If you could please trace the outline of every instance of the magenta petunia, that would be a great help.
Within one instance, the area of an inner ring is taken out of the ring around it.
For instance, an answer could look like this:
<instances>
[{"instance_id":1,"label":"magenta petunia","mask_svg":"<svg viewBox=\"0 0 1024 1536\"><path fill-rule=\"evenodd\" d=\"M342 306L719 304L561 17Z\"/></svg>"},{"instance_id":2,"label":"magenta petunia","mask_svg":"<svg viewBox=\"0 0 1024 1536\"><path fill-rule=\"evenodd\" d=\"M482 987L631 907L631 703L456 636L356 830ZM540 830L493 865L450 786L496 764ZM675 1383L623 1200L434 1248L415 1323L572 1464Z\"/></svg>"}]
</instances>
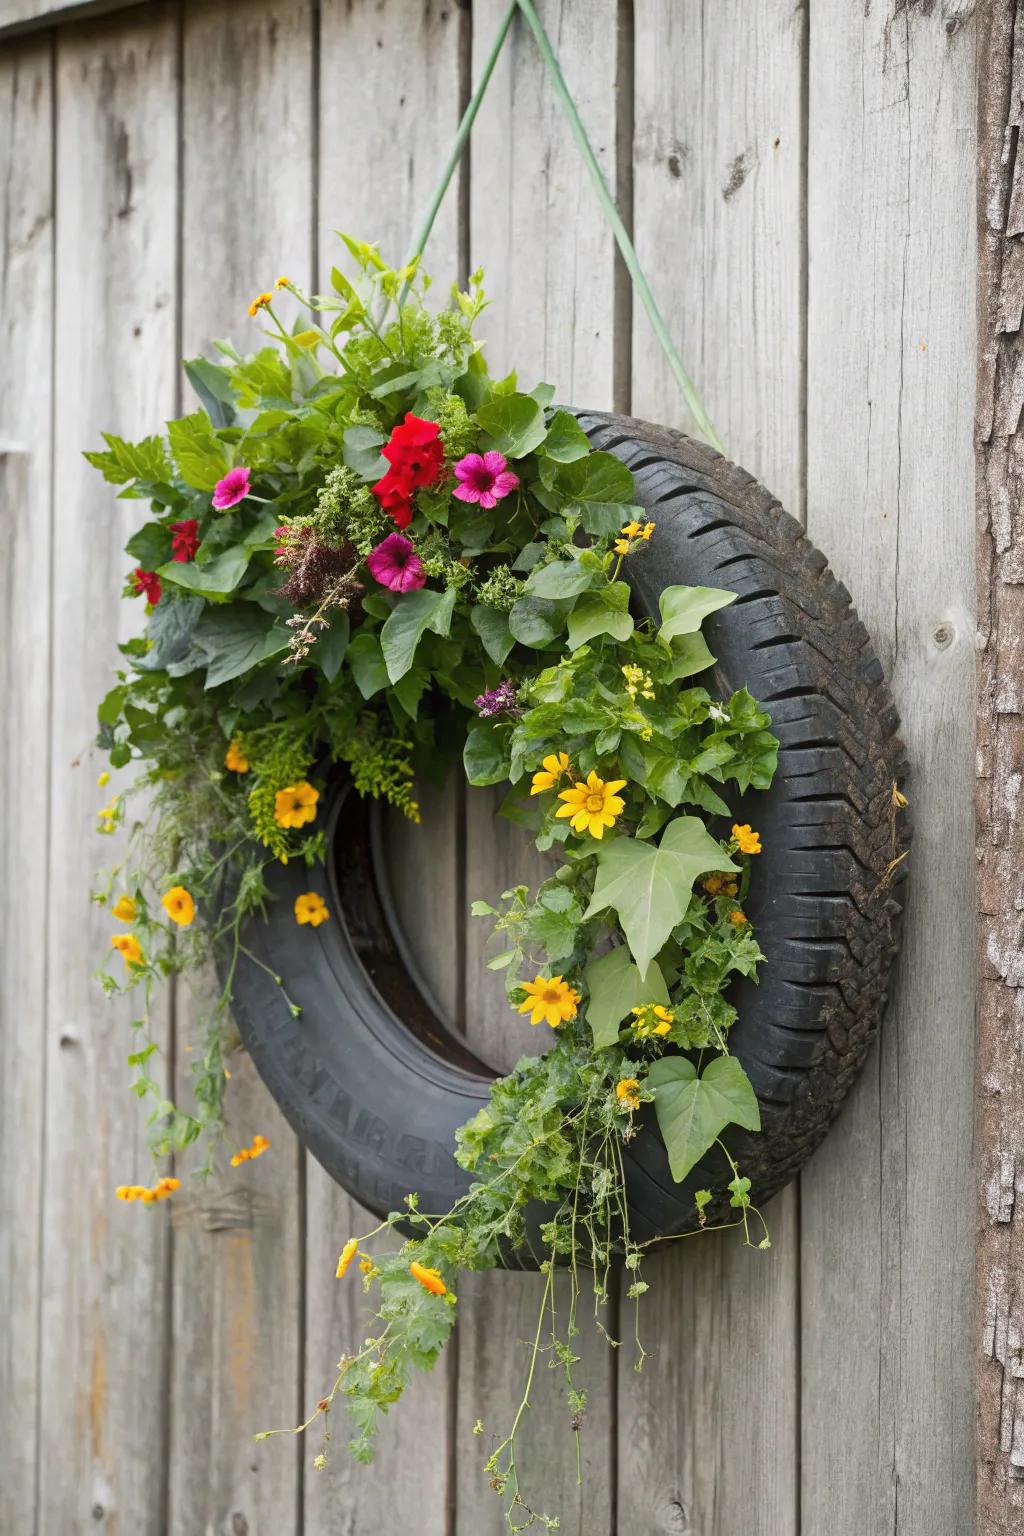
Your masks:
<instances>
[{"instance_id":1,"label":"magenta petunia","mask_svg":"<svg viewBox=\"0 0 1024 1536\"><path fill-rule=\"evenodd\" d=\"M426 580L426 574L411 542L401 534L395 533L386 537L370 554L367 559L368 568L379 584L393 591L404 592L424 587Z\"/></svg>"},{"instance_id":2,"label":"magenta petunia","mask_svg":"<svg viewBox=\"0 0 1024 1536\"><path fill-rule=\"evenodd\" d=\"M471 452L454 465L454 473L459 482L453 493L455 497L464 501L478 504L485 509L491 509L503 498L519 486L519 479L514 473L508 470L506 458L500 452L492 450L481 454Z\"/></svg>"},{"instance_id":3,"label":"magenta petunia","mask_svg":"<svg viewBox=\"0 0 1024 1536\"><path fill-rule=\"evenodd\" d=\"M218 510L225 510L235 505L249 495L251 470L239 465L216 483L212 500L213 507Z\"/></svg>"}]
</instances>

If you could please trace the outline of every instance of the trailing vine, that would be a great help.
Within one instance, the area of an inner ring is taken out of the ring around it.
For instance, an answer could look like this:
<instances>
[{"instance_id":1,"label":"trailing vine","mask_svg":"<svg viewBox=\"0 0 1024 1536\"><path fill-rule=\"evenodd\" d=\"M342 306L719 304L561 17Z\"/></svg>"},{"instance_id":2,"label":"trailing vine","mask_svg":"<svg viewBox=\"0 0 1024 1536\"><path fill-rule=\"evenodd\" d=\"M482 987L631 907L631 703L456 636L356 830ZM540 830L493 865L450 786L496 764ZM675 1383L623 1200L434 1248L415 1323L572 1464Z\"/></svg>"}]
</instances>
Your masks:
<instances>
[{"instance_id":1,"label":"trailing vine","mask_svg":"<svg viewBox=\"0 0 1024 1536\"><path fill-rule=\"evenodd\" d=\"M285 276L249 309L267 327L267 344L244 358L228 345L184 365L201 407L135 445L113 436L88 458L125 497L149 502L151 513L129 540L126 597L146 602L146 632L122 645L119 676L99 708L99 745L130 778L99 813L99 831L126 830L125 853L94 893L118 923L102 985L139 997L129 1062L159 1165L194 1141L205 1146L200 1175L226 1156L235 1167L270 1150L256 1127L235 1145L223 1120L233 979L248 933L271 899L266 873L273 860L314 865L326 855L319 810L330 765L345 765L355 788L418 822L417 781L459 759L471 785L509 785L502 809L554 857L552 873L533 891L522 885L472 909L493 926L510 1006L550 1035L550 1048L494 1083L488 1105L459 1131L456 1157L472 1182L451 1211L422 1212L415 1193L381 1225L396 1230L392 1252L369 1251L369 1233L346 1241L336 1268L340 1280L357 1263L377 1321L303 1426L321 1425L323 1466L336 1400L349 1409L352 1454L369 1461L376 1428L415 1369L433 1366L454 1324L458 1274L498 1266L524 1242L538 1254L544 1282L522 1405L507 1433L491 1439L485 1467L513 1530L558 1523L525 1499L517 1441L539 1358L559 1366L577 1448L587 1407L574 1344L586 1291L600 1320L614 1263L625 1264L628 1297L640 1304L648 1246L633 1239L622 1155L649 1103L678 1182L717 1144L729 1174L724 1189L696 1193L697 1231L718 1195L747 1243L769 1241L722 1134L730 1124L759 1129L757 1098L729 1047L731 979L755 974L763 957L744 908L760 837L731 816L727 794L770 785L778 752L768 716L745 690L717 699L700 682L714 662L700 624L734 599L729 591L673 586L662 592L659 622L633 617L624 570L658 558L658 527L636 504L631 472L610 454L593 451L573 414L554 405L552 389L489 376L474 328L486 306L480 273L441 312L430 311L418 265L390 270L373 246L345 239L355 276L334 269L330 294L307 297ZM197 970L219 957L225 984L206 1012L187 1104L172 1103L159 1084L149 1017L155 990L170 974ZM119 1198L149 1204L185 1193L171 1171L150 1186L122 1185ZM333 915L315 890L295 899L294 921L312 931ZM555 1270L569 1275L569 1307L556 1310Z\"/></svg>"}]
</instances>

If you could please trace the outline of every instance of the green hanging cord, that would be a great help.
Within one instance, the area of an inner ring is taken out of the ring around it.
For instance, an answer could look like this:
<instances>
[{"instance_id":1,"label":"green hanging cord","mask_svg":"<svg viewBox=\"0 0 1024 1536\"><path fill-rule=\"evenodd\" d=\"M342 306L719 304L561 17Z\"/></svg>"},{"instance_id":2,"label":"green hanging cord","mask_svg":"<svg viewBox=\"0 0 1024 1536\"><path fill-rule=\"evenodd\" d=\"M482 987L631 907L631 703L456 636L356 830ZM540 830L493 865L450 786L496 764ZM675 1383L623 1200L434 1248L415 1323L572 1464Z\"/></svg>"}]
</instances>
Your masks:
<instances>
[{"instance_id":1,"label":"green hanging cord","mask_svg":"<svg viewBox=\"0 0 1024 1536\"><path fill-rule=\"evenodd\" d=\"M461 119L450 155L413 246L406 260L407 265L419 260L428 242L436 217L464 151L480 106L518 8L518 0L512 0L486 60L481 76ZM401 289L398 300L399 309L404 304L411 284L407 281Z\"/></svg>"},{"instance_id":2,"label":"green hanging cord","mask_svg":"<svg viewBox=\"0 0 1024 1536\"><path fill-rule=\"evenodd\" d=\"M708 443L719 452L724 452L724 447L712 424L701 399L672 341L638 259L632 242L619 214L564 79L558 62L532 0L517 0L517 4L532 31L559 98L636 291L645 310L652 329L664 353L696 425Z\"/></svg>"}]
</instances>

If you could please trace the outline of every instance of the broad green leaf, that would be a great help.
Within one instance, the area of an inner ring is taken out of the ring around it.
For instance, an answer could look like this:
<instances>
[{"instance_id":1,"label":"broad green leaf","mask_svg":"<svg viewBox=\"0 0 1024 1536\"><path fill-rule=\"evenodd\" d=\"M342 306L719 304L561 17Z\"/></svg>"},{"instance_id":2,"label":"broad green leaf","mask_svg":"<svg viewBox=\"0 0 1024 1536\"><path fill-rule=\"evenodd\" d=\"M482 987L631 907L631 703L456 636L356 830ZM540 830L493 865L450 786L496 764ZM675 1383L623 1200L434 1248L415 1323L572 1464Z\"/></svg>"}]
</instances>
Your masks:
<instances>
[{"instance_id":1,"label":"broad green leaf","mask_svg":"<svg viewBox=\"0 0 1024 1536\"><path fill-rule=\"evenodd\" d=\"M185 374L215 427L224 427L232 425L235 419L234 392L228 370L211 362L204 357L200 356L183 362Z\"/></svg>"},{"instance_id":2,"label":"broad green leaf","mask_svg":"<svg viewBox=\"0 0 1024 1536\"><path fill-rule=\"evenodd\" d=\"M193 637L194 646L206 657L207 669L205 687L209 689L238 677L260 663L286 650L290 639L290 631L282 625L275 624L271 616L254 604L239 603L205 611L196 625Z\"/></svg>"},{"instance_id":3,"label":"broad green leaf","mask_svg":"<svg viewBox=\"0 0 1024 1536\"><path fill-rule=\"evenodd\" d=\"M587 456L590 451L590 441L575 417L568 411L559 408L553 415L548 425L547 435L544 442L544 452L547 457L560 463L569 463Z\"/></svg>"},{"instance_id":4,"label":"broad green leaf","mask_svg":"<svg viewBox=\"0 0 1024 1536\"><path fill-rule=\"evenodd\" d=\"M681 1183L727 1125L734 1123L752 1131L760 1130L759 1106L750 1082L736 1058L731 1056L719 1056L710 1063L699 1078L692 1063L683 1056L667 1056L653 1062L648 1072L647 1083L653 1089L658 1124L667 1149L672 1177Z\"/></svg>"},{"instance_id":5,"label":"broad green leaf","mask_svg":"<svg viewBox=\"0 0 1024 1536\"><path fill-rule=\"evenodd\" d=\"M714 665L716 658L710 651L702 633L698 630L693 633L678 636L672 643L672 661L668 670L661 675L666 683L683 679Z\"/></svg>"},{"instance_id":6,"label":"broad green leaf","mask_svg":"<svg viewBox=\"0 0 1024 1536\"><path fill-rule=\"evenodd\" d=\"M557 560L547 564L536 566L528 578L525 588L526 593L543 598L567 598L576 596L588 589L600 573L584 565L577 559Z\"/></svg>"},{"instance_id":7,"label":"broad green leaf","mask_svg":"<svg viewBox=\"0 0 1024 1536\"><path fill-rule=\"evenodd\" d=\"M135 659L134 664L137 671L163 670L172 663L183 661L191 648L195 626L206 605L200 597L187 597L173 601L169 598L159 604L153 612L147 627L147 638L151 645L146 654ZM197 656L196 665L202 664Z\"/></svg>"},{"instance_id":8,"label":"broad green leaf","mask_svg":"<svg viewBox=\"0 0 1024 1536\"><path fill-rule=\"evenodd\" d=\"M633 519L638 519L643 516L643 509L631 503L589 501L578 504L577 510L582 514L582 526L594 539L609 539L618 535L622 526Z\"/></svg>"},{"instance_id":9,"label":"broad green leaf","mask_svg":"<svg viewBox=\"0 0 1024 1536\"><path fill-rule=\"evenodd\" d=\"M145 570L155 570L170 559L172 551L171 532L159 523L147 522L129 539L125 547L125 552Z\"/></svg>"},{"instance_id":10,"label":"broad green leaf","mask_svg":"<svg viewBox=\"0 0 1024 1536\"><path fill-rule=\"evenodd\" d=\"M516 642L509 628L508 613L503 610L489 607L481 604L476 606L471 610L470 621L473 629L479 636L484 648L488 655L498 666L502 665Z\"/></svg>"},{"instance_id":11,"label":"broad green leaf","mask_svg":"<svg viewBox=\"0 0 1024 1536\"><path fill-rule=\"evenodd\" d=\"M380 641L377 634L364 630L357 634L351 642L346 653L346 660L362 697L367 700L386 687L389 681L387 670L382 653Z\"/></svg>"},{"instance_id":12,"label":"broad green leaf","mask_svg":"<svg viewBox=\"0 0 1024 1536\"><path fill-rule=\"evenodd\" d=\"M453 587L442 592L426 589L421 589L402 594L381 631L380 642L390 682L397 683L411 668L419 642L427 629L443 636L448 634L457 590Z\"/></svg>"},{"instance_id":13,"label":"broad green leaf","mask_svg":"<svg viewBox=\"0 0 1024 1536\"><path fill-rule=\"evenodd\" d=\"M570 504L597 503L631 503L636 493L632 474L626 465L609 453L601 451L565 464L559 470L554 484Z\"/></svg>"},{"instance_id":14,"label":"broad green leaf","mask_svg":"<svg viewBox=\"0 0 1024 1536\"><path fill-rule=\"evenodd\" d=\"M212 492L218 480L226 474L229 467L225 445L216 437L213 427L205 412L201 411L167 423L167 429L171 450L181 478L189 485L199 490Z\"/></svg>"},{"instance_id":15,"label":"broad green leaf","mask_svg":"<svg viewBox=\"0 0 1024 1536\"><path fill-rule=\"evenodd\" d=\"M380 447L385 441L383 434L371 427L365 425L349 426L343 434L343 457L345 464L366 482L375 481L383 476L389 465L380 452Z\"/></svg>"},{"instance_id":16,"label":"broad green leaf","mask_svg":"<svg viewBox=\"0 0 1024 1536\"><path fill-rule=\"evenodd\" d=\"M312 660L320 667L328 681L333 682L338 675L348 647L350 632L350 620L348 612L342 611L334 614L328 629L319 633L311 653Z\"/></svg>"},{"instance_id":17,"label":"broad green leaf","mask_svg":"<svg viewBox=\"0 0 1024 1536\"><path fill-rule=\"evenodd\" d=\"M393 687L393 695L400 706L412 721L417 718L420 700L430 681L430 673L428 669L414 665Z\"/></svg>"},{"instance_id":18,"label":"broad green leaf","mask_svg":"<svg viewBox=\"0 0 1024 1536\"><path fill-rule=\"evenodd\" d=\"M704 587L670 586L663 590L660 597L660 608L663 623L659 633L661 639L667 642L678 636L692 634L698 631L704 619L714 612L734 602L737 594L729 591Z\"/></svg>"},{"instance_id":19,"label":"broad green leaf","mask_svg":"<svg viewBox=\"0 0 1024 1536\"><path fill-rule=\"evenodd\" d=\"M504 736L489 721L477 721L469 728L464 749L464 767L469 783L479 786L502 782L507 776L508 770Z\"/></svg>"},{"instance_id":20,"label":"broad green leaf","mask_svg":"<svg viewBox=\"0 0 1024 1536\"><path fill-rule=\"evenodd\" d=\"M740 872L696 817L678 817L666 827L659 845L618 835L597 849L598 872L587 918L609 907L616 911L634 959L644 973L686 911L694 883L700 874L711 871Z\"/></svg>"},{"instance_id":21,"label":"broad green leaf","mask_svg":"<svg viewBox=\"0 0 1024 1536\"><path fill-rule=\"evenodd\" d=\"M243 546L234 545L229 547L206 564L201 565L194 562L170 562L160 567L158 573L162 579L190 591L210 596L227 596L235 590L244 575L248 565L249 553Z\"/></svg>"},{"instance_id":22,"label":"broad green leaf","mask_svg":"<svg viewBox=\"0 0 1024 1536\"><path fill-rule=\"evenodd\" d=\"M535 648L545 646L563 632L567 613L572 600L553 600L530 595L520 598L513 607L509 615L509 629L517 641Z\"/></svg>"},{"instance_id":23,"label":"broad green leaf","mask_svg":"<svg viewBox=\"0 0 1024 1536\"><path fill-rule=\"evenodd\" d=\"M573 651L600 635L607 634L623 643L633 632L634 622L628 611L629 589L625 582L616 582L595 592L583 594L568 617L569 650Z\"/></svg>"},{"instance_id":24,"label":"broad green leaf","mask_svg":"<svg viewBox=\"0 0 1024 1536\"><path fill-rule=\"evenodd\" d=\"M546 431L543 409L537 401L525 394L511 394L497 397L480 406L476 414L479 426L489 439L489 445L511 459L520 458L533 451L544 441Z\"/></svg>"},{"instance_id":25,"label":"broad green leaf","mask_svg":"<svg viewBox=\"0 0 1024 1536\"><path fill-rule=\"evenodd\" d=\"M591 1029L595 1047L599 1049L613 1045L617 1042L620 1026L632 1009L647 1003L669 1004L669 996L662 973L656 962L652 962L644 976L630 957L628 949L621 945L587 964L584 975L589 994L586 1010L587 1021Z\"/></svg>"}]
</instances>

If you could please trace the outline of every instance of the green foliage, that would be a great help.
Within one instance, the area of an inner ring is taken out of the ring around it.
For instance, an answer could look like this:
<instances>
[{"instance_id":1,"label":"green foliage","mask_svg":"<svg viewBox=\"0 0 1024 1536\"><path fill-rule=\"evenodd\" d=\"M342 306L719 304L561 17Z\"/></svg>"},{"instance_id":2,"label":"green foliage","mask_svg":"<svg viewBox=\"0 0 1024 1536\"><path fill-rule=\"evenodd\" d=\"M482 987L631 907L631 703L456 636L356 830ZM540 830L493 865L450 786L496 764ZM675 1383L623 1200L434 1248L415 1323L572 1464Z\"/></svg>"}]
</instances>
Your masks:
<instances>
[{"instance_id":1,"label":"green foliage","mask_svg":"<svg viewBox=\"0 0 1024 1536\"><path fill-rule=\"evenodd\" d=\"M722 1055L712 1060L700 1075L691 1061L684 1056L664 1057L650 1065L647 1080L653 1090L658 1123L667 1149L673 1178L681 1182L726 1126L734 1123L752 1131L760 1130L759 1107L749 1080L734 1056Z\"/></svg>"}]
</instances>

